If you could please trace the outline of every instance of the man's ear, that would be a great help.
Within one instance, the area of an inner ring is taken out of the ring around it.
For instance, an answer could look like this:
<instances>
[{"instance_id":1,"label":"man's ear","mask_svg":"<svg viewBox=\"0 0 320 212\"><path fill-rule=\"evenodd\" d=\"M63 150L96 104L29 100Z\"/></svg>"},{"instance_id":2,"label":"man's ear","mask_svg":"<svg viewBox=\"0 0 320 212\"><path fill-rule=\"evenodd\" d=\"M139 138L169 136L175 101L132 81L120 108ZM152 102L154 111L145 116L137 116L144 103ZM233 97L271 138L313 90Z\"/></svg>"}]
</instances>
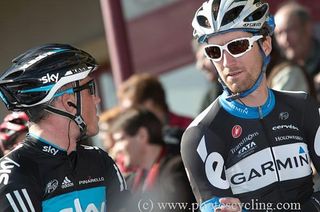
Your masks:
<instances>
[{"instance_id":1,"label":"man's ear","mask_svg":"<svg viewBox=\"0 0 320 212\"><path fill-rule=\"evenodd\" d=\"M66 111L72 114L75 114L77 109L76 107L76 103L74 95L66 94L61 97L61 102Z\"/></svg>"},{"instance_id":2,"label":"man's ear","mask_svg":"<svg viewBox=\"0 0 320 212\"><path fill-rule=\"evenodd\" d=\"M272 50L272 40L270 36L266 36L264 42L263 40L263 44L262 46L264 53L265 51L266 56L270 55L270 54Z\"/></svg>"}]
</instances>

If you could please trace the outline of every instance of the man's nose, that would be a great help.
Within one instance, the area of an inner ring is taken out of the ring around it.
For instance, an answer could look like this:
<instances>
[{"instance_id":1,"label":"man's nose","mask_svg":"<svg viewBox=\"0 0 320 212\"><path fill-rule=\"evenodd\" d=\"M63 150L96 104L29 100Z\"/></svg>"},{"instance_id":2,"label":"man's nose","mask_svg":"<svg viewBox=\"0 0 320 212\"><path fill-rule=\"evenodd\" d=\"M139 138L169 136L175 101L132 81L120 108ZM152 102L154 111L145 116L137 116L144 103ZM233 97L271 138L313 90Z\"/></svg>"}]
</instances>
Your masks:
<instances>
[{"instance_id":1,"label":"man's nose","mask_svg":"<svg viewBox=\"0 0 320 212\"><path fill-rule=\"evenodd\" d=\"M223 66L225 67L229 67L233 66L236 62L236 58L234 57L228 52L224 50L222 54Z\"/></svg>"}]
</instances>

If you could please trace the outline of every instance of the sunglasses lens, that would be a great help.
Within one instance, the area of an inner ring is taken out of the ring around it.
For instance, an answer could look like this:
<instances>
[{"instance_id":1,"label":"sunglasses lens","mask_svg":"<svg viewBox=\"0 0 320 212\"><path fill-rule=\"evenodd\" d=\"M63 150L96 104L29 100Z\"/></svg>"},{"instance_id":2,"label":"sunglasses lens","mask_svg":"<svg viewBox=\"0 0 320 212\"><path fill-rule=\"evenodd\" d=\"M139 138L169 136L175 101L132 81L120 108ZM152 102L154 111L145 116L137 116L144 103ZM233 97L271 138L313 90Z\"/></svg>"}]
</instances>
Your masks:
<instances>
[{"instance_id":1,"label":"sunglasses lens","mask_svg":"<svg viewBox=\"0 0 320 212\"><path fill-rule=\"evenodd\" d=\"M240 40L229 43L227 47L230 53L234 55L240 54L246 51L249 47L249 40L247 39L242 39L244 40Z\"/></svg>"},{"instance_id":2,"label":"sunglasses lens","mask_svg":"<svg viewBox=\"0 0 320 212\"><path fill-rule=\"evenodd\" d=\"M209 46L205 48L205 51L208 57L212 59L219 59L221 56L221 51L219 47L215 46Z\"/></svg>"}]
</instances>

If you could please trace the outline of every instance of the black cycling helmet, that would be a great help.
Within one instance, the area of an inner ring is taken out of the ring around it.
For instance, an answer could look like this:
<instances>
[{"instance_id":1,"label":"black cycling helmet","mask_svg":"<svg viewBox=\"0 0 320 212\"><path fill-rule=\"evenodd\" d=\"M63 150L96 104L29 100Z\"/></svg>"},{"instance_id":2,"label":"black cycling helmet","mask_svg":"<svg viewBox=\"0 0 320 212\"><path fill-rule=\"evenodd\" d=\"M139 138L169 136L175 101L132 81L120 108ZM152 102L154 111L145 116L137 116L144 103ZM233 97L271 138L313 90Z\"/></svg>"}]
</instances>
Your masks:
<instances>
[{"instance_id":1,"label":"black cycling helmet","mask_svg":"<svg viewBox=\"0 0 320 212\"><path fill-rule=\"evenodd\" d=\"M87 77L89 73L93 71L97 65L96 61L92 56L85 52L69 45L61 44L49 44L31 49L14 59L12 66L5 71L0 77L0 96L9 110L21 110L46 103L55 97L57 90L68 83L78 81Z\"/></svg>"},{"instance_id":2,"label":"black cycling helmet","mask_svg":"<svg viewBox=\"0 0 320 212\"><path fill-rule=\"evenodd\" d=\"M16 111L25 111L32 117L30 110L34 107L41 105L42 108L50 112L64 116L74 121L80 129L81 134L80 138L86 135L86 124L81 115L81 97L78 89L80 85L79 81L87 77L97 66L95 59L89 54L81 50L65 44L48 44L28 50L24 53L13 60L13 65L0 76L0 99L2 99L8 109ZM70 94L75 93L77 100L76 115L61 110L50 105L51 100L66 93ZM65 91L57 92L60 88L69 83L74 83L74 87Z\"/></svg>"}]
</instances>

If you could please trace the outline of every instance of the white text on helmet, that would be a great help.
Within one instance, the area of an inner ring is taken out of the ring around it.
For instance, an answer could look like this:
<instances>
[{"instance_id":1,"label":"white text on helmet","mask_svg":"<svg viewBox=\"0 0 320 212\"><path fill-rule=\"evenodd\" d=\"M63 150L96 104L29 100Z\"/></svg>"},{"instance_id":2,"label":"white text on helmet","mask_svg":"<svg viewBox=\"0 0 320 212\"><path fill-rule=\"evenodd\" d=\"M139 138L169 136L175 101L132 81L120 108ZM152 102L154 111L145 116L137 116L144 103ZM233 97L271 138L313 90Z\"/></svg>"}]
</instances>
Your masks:
<instances>
[{"instance_id":1,"label":"white text on helmet","mask_svg":"<svg viewBox=\"0 0 320 212\"><path fill-rule=\"evenodd\" d=\"M59 73L55 74L51 74L53 75L46 74L46 76L44 76L40 79L44 84L47 83L52 82L56 82L58 81Z\"/></svg>"}]
</instances>

